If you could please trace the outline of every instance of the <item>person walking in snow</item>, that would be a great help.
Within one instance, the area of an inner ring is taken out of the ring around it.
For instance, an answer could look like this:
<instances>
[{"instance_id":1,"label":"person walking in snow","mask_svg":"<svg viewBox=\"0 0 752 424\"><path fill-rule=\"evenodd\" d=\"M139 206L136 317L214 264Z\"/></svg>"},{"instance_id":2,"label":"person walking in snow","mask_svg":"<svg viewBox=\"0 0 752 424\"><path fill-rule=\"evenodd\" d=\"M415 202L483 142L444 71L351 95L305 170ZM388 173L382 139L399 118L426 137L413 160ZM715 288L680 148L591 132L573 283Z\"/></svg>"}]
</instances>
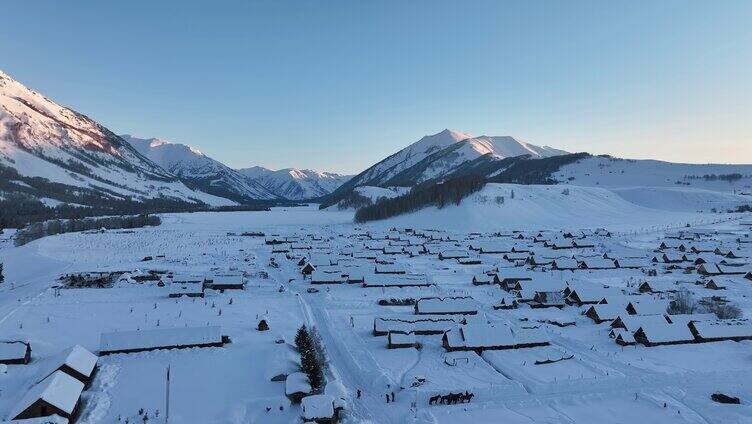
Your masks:
<instances>
[{"instance_id":1,"label":"person walking in snow","mask_svg":"<svg viewBox=\"0 0 752 424\"><path fill-rule=\"evenodd\" d=\"M360 399L361 397L361 390L359 389L357 389L357 399Z\"/></svg>"},{"instance_id":2,"label":"person walking in snow","mask_svg":"<svg viewBox=\"0 0 752 424\"><path fill-rule=\"evenodd\" d=\"M395 393L393 392L391 392L391 401L394 402L395 400Z\"/></svg>"},{"instance_id":3,"label":"person walking in snow","mask_svg":"<svg viewBox=\"0 0 752 424\"><path fill-rule=\"evenodd\" d=\"M389 395L387 392L386 397L386 403L388 404L390 400Z\"/></svg>"}]
</instances>

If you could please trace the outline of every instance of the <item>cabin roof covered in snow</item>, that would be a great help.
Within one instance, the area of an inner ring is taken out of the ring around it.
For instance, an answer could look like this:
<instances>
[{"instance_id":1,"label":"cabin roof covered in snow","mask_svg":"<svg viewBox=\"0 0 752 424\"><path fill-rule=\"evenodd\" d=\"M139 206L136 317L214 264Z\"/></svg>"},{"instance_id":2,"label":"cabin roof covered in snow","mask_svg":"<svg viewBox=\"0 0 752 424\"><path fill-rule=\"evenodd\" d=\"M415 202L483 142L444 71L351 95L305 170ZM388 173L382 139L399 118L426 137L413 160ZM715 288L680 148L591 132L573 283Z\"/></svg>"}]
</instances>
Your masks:
<instances>
[{"instance_id":1,"label":"cabin roof covered in snow","mask_svg":"<svg viewBox=\"0 0 752 424\"><path fill-rule=\"evenodd\" d=\"M333 417L334 413L334 399L332 396L325 394L320 394L318 395L313 395L303 398L302 403L303 417L307 420L311 420L329 418Z\"/></svg>"},{"instance_id":2,"label":"cabin roof covered in snow","mask_svg":"<svg viewBox=\"0 0 752 424\"><path fill-rule=\"evenodd\" d=\"M30 388L17 404L11 415L14 418L23 412L38 400L43 400L68 414L72 413L84 388L84 383L61 371L56 371Z\"/></svg>"},{"instance_id":3,"label":"cabin roof covered in snow","mask_svg":"<svg viewBox=\"0 0 752 424\"><path fill-rule=\"evenodd\" d=\"M663 315L628 315L625 311L622 315L621 313L617 318L627 330L633 332L644 326L658 326L668 322Z\"/></svg>"},{"instance_id":4,"label":"cabin roof covered in snow","mask_svg":"<svg viewBox=\"0 0 752 424\"><path fill-rule=\"evenodd\" d=\"M295 372L288 375L285 384L285 392L287 395L291 395L295 393L311 393L311 387L308 378L305 373L299 372Z\"/></svg>"},{"instance_id":5,"label":"cabin roof covered in snow","mask_svg":"<svg viewBox=\"0 0 752 424\"><path fill-rule=\"evenodd\" d=\"M244 280L242 273L226 273L224 274L215 274L213 277L213 285L232 284L242 284Z\"/></svg>"},{"instance_id":6,"label":"cabin roof covered in snow","mask_svg":"<svg viewBox=\"0 0 752 424\"><path fill-rule=\"evenodd\" d=\"M90 377L98 361L98 356L79 345L75 345L46 360L40 368L42 377L46 377L62 366L66 365L77 372L87 377Z\"/></svg>"},{"instance_id":7,"label":"cabin roof covered in snow","mask_svg":"<svg viewBox=\"0 0 752 424\"><path fill-rule=\"evenodd\" d=\"M654 321L645 322L639 327L638 331L642 331L645 336L650 343L667 343L685 341L691 341L695 339L688 327L682 324L670 324L664 320L663 322L656 320Z\"/></svg>"},{"instance_id":8,"label":"cabin roof covered in snow","mask_svg":"<svg viewBox=\"0 0 752 424\"><path fill-rule=\"evenodd\" d=\"M100 352L125 351L143 349L154 349L162 347L217 344L222 342L221 327L217 326L202 327L171 328L101 333L100 341Z\"/></svg>"},{"instance_id":9,"label":"cabin roof covered in snow","mask_svg":"<svg viewBox=\"0 0 752 424\"><path fill-rule=\"evenodd\" d=\"M417 313L422 314L463 313L461 312L477 312L478 308L472 297L449 297L447 298L422 298L417 300L415 309Z\"/></svg>"},{"instance_id":10,"label":"cabin roof covered in snow","mask_svg":"<svg viewBox=\"0 0 752 424\"><path fill-rule=\"evenodd\" d=\"M699 336L704 339L723 338L746 337L752 336L752 322L744 319L731 319L727 320L701 321L692 323L692 325L696 330Z\"/></svg>"},{"instance_id":11,"label":"cabin roof covered in snow","mask_svg":"<svg viewBox=\"0 0 752 424\"><path fill-rule=\"evenodd\" d=\"M677 324L686 325L690 322L705 321L715 321L717 318L715 314L711 313L699 313L695 314L684 314L668 315L668 319L670 319L672 323Z\"/></svg>"},{"instance_id":12,"label":"cabin roof covered in snow","mask_svg":"<svg viewBox=\"0 0 752 424\"><path fill-rule=\"evenodd\" d=\"M0 341L0 360L8 360L22 358L25 356L27 348L27 343L20 341Z\"/></svg>"},{"instance_id":13,"label":"cabin roof covered in snow","mask_svg":"<svg viewBox=\"0 0 752 424\"><path fill-rule=\"evenodd\" d=\"M667 302L665 301L659 301L652 299L647 299L645 300L635 300L631 301L627 307L631 307L634 311L636 315L661 315L666 312Z\"/></svg>"}]
</instances>

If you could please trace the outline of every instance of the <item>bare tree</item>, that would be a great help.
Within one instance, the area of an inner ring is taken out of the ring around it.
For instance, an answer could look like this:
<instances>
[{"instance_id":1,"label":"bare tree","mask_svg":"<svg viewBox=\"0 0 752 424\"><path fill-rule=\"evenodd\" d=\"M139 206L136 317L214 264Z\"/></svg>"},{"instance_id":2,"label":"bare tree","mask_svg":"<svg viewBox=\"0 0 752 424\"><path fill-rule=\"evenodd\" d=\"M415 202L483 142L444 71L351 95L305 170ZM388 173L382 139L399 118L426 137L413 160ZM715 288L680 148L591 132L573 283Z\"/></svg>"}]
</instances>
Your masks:
<instances>
[{"instance_id":1,"label":"bare tree","mask_svg":"<svg viewBox=\"0 0 752 424\"><path fill-rule=\"evenodd\" d=\"M676 293L674 297L667 307L666 312L670 315L685 314L689 314L694 313L697 308L697 304L693 298L691 293L687 289L683 289Z\"/></svg>"}]
</instances>

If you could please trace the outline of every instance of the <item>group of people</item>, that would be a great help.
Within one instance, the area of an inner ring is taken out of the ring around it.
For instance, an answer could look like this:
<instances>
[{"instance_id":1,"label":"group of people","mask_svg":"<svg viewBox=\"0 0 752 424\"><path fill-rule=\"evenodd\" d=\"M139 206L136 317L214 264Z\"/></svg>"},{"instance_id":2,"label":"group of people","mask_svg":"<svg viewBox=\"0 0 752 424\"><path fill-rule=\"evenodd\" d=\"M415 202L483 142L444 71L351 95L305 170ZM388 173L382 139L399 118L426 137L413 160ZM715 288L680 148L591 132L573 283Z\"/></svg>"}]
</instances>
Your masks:
<instances>
[{"instance_id":1,"label":"group of people","mask_svg":"<svg viewBox=\"0 0 752 424\"><path fill-rule=\"evenodd\" d=\"M395 402L395 394L393 390L392 392L388 392L385 394L386 402L387 403L391 403ZM357 389L356 394L356 399L360 399L362 395L362 393L361 389Z\"/></svg>"}]
</instances>

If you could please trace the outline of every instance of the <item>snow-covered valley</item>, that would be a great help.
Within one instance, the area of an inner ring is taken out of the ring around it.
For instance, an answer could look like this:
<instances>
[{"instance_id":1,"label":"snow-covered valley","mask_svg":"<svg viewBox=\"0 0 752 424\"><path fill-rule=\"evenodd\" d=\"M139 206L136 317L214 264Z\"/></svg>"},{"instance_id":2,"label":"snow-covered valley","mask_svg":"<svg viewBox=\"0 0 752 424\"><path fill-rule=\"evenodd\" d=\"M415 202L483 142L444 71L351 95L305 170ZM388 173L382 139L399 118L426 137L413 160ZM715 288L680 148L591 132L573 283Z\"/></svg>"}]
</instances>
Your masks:
<instances>
[{"instance_id":1,"label":"snow-covered valley","mask_svg":"<svg viewBox=\"0 0 752 424\"><path fill-rule=\"evenodd\" d=\"M288 396L292 382L271 381L299 370L300 356L295 347L295 333L302 324L316 329L326 351L325 387L315 392L339 408L340 423L471 423L475 422L566 423L614 422L679 423L744 423L752 419L752 340L752 326L745 320L720 320L698 309L693 315L671 315L664 309L681 289L700 304L719 297L748 317L752 314L752 276L749 264L752 222L747 215L649 209L602 188L493 185L459 205L362 225L352 224L353 211L319 210L315 207L275 208L267 212L165 214L159 227L64 234L40 239L21 247L0 243L6 281L0 285L0 334L3 340L22 340L32 346L30 363L8 365L0 375L0 418L9 420L65 349L77 344L99 356L91 380L81 394L76 417L78 423L149 422L214 423L298 423L306 412ZM216 328L230 340L222 345L104 354L103 335ZM736 328L741 338L699 342L686 326L694 319ZM177 275L204 278L202 297L174 296ZM222 275L242 275L243 288L212 288ZM703 275L699 263L717 265L733 275ZM739 405L719 404L710 399L715 392L742 399ZM456 400L440 397L459 393L473 396ZM270 329L259 332L262 319ZM619 317L628 327L613 324Z\"/></svg>"}]
</instances>

